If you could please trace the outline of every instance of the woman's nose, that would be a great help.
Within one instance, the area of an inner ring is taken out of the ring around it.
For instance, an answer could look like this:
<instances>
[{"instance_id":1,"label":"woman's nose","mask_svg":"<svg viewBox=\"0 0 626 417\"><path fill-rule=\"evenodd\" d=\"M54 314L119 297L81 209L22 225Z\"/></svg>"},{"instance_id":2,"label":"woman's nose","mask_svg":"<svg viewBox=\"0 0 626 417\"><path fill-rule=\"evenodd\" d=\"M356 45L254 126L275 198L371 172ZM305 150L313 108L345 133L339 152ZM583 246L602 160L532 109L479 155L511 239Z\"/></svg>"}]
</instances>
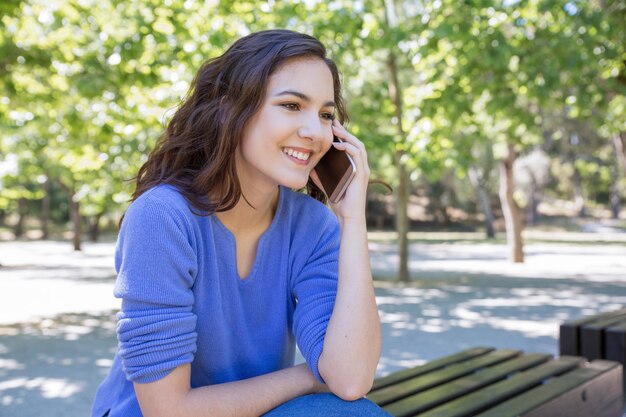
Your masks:
<instances>
[{"instance_id":1,"label":"woman's nose","mask_svg":"<svg viewBox=\"0 0 626 417\"><path fill-rule=\"evenodd\" d=\"M332 140L332 128L330 122L326 123L317 115L314 117L308 117L302 124L298 130L298 135L303 138L317 141L324 140Z\"/></svg>"}]
</instances>

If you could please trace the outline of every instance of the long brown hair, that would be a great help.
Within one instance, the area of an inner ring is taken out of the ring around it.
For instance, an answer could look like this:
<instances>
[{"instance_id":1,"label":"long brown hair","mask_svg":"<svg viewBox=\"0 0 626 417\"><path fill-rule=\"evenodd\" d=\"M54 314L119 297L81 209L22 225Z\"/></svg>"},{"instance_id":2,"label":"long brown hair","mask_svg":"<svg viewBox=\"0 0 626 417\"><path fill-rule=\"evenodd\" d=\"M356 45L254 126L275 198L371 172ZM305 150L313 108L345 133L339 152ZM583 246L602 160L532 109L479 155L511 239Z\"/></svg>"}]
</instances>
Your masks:
<instances>
[{"instance_id":1,"label":"long brown hair","mask_svg":"<svg viewBox=\"0 0 626 417\"><path fill-rule=\"evenodd\" d=\"M347 114L341 95L341 84L337 68L333 61L326 57L326 48L316 39L308 35L287 30L268 30L251 34L238 40L222 55L204 63L195 76L186 97L177 110L147 161L139 170L136 178L136 189L132 196L132 202L153 186L165 183L175 185L193 206L210 214L233 208L242 196L240 183L236 172L234 154L241 141L246 124L262 105L269 78L286 61L301 57L317 57L325 62L332 73L337 116L341 123L347 122ZM309 180L306 188L309 195L325 203L325 195ZM217 198L208 199L209 194Z\"/></svg>"}]
</instances>

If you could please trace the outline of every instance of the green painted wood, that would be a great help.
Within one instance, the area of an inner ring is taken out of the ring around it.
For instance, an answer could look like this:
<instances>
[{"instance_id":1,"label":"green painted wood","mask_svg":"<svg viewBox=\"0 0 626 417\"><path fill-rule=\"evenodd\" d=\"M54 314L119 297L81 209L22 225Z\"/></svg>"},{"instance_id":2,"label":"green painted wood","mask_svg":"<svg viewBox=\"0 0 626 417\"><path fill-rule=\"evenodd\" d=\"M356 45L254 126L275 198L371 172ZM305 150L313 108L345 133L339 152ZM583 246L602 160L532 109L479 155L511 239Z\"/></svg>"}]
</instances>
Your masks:
<instances>
[{"instance_id":1,"label":"green painted wood","mask_svg":"<svg viewBox=\"0 0 626 417\"><path fill-rule=\"evenodd\" d=\"M373 392L367 396L372 401L382 406L419 392L458 378L490 365L494 365L520 355L522 353L517 350L499 350L455 364L449 366L405 381L397 385L388 386L379 390Z\"/></svg>"},{"instance_id":2,"label":"green painted wood","mask_svg":"<svg viewBox=\"0 0 626 417\"><path fill-rule=\"evenodd\" d=\"M527 371L521 372L506 380L491 385L486 389L480 390L451 401L420 414L419 417L469 417L486 410L505 400L509 399L538 385L548 378L560 375L579 366L583 362L583 358L565 356L558 359L538 366Z\"/></svg>"},{"instance_id":3,"label":"green painted wood","mask_svg":"<svg viewBox=\"0 0 626 417\"><path fill-rule=\"evenodd\" d=\"M546 362L551 359L551 355L534 353L519 357L513 358L502 363L492 366L470 375L455 380L443 385L427 390L390 404L383 408L395 417L405 417L412 416L482 388L490 384L503 379L514 373L519 372Z\"/></svg>"},{"instance_id":4,"label":"green painted wood","mask_svg":"<svg viewBox=\"0 0 626 417\"><path fill-rule=\"evenodd\" d=\"M416 377L450 365L483 355L494 350L494 348L488 347L477 347L468 349L455 354L436 359L423 365L403 370L375 380L371 392L375 391L387 386L397 384L402 381Z\"/></svg>"},{"instance_id":5,"label":"green painted wood","mask_svg":"<svg viewBox=\"0 0 626 417\"><path fill-rule=\"evenodd\" d=\"M475 417L548 417L557 416L580 417L618 417L622 415L623 406L622 387L622 367L619 363L601 360L597 360L586 366L576 369L500 404Z\"/></svg>"}]
</instances>

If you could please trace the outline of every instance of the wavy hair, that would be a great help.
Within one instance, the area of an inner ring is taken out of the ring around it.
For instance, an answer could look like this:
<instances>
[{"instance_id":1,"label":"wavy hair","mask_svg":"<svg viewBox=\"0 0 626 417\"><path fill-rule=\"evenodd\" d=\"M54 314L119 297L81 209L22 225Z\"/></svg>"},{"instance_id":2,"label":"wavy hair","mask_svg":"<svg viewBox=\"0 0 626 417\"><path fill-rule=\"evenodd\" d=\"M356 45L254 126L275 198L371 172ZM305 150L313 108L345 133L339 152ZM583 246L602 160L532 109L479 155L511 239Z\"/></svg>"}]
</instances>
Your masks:
<instances>
[{"instance_id":1,"label":"wavy hair","mask_svg":"<svg viewBox=\"0 0 626 417\"><path fill-rule=\"evenodd\" d=\"M332 73L337 116L340 122L347 123L347 114L341 95L341 84L338 70L334 62L326 57L326 49L316 38L302 33L281 29L256 32L239 39L221 56L206 61L196 74L185 99L181 103L145 164L140 168L136 177L136 188L132 196L132 202L153 186L164 183L176 186L193 206L209 214L232 209L243 195L235 165L235 151L241 142L245 126L262 105L270 76L289 60L302 57L315 57L324 61ZM309 179L306 189L308 194L319 201L326 202L325 194Z\"/></svg>"}]
</instances>

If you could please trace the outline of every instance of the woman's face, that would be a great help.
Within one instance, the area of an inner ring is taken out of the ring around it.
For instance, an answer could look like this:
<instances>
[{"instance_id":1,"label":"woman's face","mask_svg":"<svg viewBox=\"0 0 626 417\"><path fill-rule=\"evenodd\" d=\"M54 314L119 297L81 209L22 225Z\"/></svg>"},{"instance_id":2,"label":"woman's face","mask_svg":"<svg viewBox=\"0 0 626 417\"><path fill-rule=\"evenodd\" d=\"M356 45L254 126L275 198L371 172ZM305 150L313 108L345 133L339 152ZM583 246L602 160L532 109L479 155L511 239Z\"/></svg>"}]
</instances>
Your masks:
<instances>
[{"instance_id":1,"label":"woman's face","mask_svg":"<svg viewBox=\"0 0 626 417\"><path fill-rule=\"evenodd\" d=\"M253 187L259 191L275 191L277 185L283 185L290 188L299 189L306 185L311 171L331 145L333 136L331 126L335 105L333 101L334 93L332 74L323 60L315 58L298 58L287 62L270 76L262 106L247 124L239 151L236 155L238 177L244 189Z\"/></svg>"}]
</instances>

